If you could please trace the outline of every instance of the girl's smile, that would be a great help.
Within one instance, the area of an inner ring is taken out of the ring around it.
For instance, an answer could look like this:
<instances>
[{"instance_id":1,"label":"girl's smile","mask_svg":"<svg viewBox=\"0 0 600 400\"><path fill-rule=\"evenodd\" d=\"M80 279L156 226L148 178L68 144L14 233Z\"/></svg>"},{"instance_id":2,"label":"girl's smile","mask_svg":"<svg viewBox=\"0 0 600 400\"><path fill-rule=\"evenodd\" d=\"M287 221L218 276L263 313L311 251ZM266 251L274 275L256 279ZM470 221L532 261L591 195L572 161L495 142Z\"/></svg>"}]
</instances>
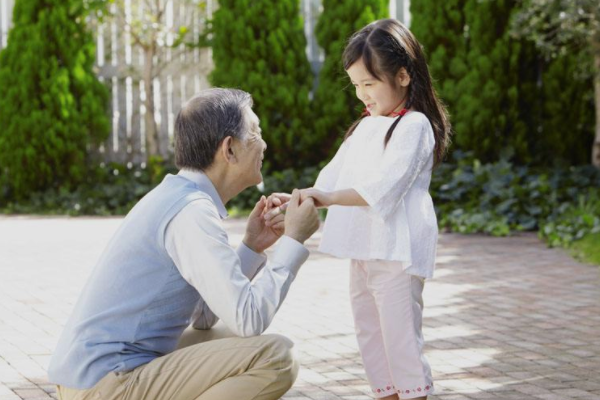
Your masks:
<instances>
[{"instance_id":1,"label":"girl's smile","mask_svg":"<svg viewBox=\"0 0 600 400\"><path fill-rule=\"evenodd\" d=\"M387 116L393 112L401 110L405 101L407 90L407 86L410 79L407 74L399 74L395 87L391 82L379 80L369 73L362 59L359 59L346 70L356 90L356 95L364 104L371 116Z\"/></svg>"}]
</instances>

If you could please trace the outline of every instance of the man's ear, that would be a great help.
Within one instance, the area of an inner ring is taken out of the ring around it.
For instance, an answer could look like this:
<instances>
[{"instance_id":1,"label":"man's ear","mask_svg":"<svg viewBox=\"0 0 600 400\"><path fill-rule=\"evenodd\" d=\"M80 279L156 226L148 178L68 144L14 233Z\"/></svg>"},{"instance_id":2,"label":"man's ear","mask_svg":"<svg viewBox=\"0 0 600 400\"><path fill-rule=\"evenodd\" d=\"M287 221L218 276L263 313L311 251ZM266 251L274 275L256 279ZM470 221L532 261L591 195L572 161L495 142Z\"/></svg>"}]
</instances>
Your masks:
<instances>
[{"instance_id":1,"label":"man's ear","mask_svg":"<svg viewBox=\"0 0 600 400\"><path fill-rule=\"evenodd\" d=\"M222 142L219 151L223 159L227 162L233 164L237 163L236 153L233 148L233 139L231 136L227 136Z\"/></svg>"},{"instance_id":2,"label":"man's ear","mask_svg":"<svg viewBox=\"0 0 600 400\"><path fill-rule=\"evenodd\" d=\"M407 71L403 66L398 72L397 75L397 80L398 84L402 87L408 87L410 83L411 79L411 78Z\"/></svg>"}]
</instances>

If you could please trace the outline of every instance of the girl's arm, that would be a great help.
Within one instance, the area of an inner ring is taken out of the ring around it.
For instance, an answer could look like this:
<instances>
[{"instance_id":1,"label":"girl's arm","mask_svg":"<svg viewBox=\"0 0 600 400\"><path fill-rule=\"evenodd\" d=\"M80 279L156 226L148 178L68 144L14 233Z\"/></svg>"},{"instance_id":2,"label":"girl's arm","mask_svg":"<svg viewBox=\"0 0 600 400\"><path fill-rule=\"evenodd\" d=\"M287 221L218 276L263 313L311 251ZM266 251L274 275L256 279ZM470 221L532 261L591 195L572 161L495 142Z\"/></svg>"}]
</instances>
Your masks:
<instances>
[{"instance_id":1,"label":"girl's arm","mask_svg":"<svg viewBox=\"0 0 600 400\"><path fill-rule=\"evenodd\" d=\"M353 189L349 189L327 192L314 188L300 189L301 202L309 198L312 198L316 207L321 208L328 207L332 205L349 206L368 206L369 204L359 195L357 191ZM284 203L268 211L264 214L265 224L269 226L273 225L275 220L274 218L284 212L287 207L288 203Z\"/></svg>"},{"instance_id":2,"label":"girl's arm","mask_svg":"<svg viewBox=\"0 0 600 400\"><path fill-rule=\"evenodd\" d=\"M317 207L328 207L333 205L346 206L367 206L369 205L359 193L353 189L347 189L330 192L321 191L321 190L313 188L309 188L301 190L301 201L309 197L313 198Z\"/></svg>"}]
</instances>

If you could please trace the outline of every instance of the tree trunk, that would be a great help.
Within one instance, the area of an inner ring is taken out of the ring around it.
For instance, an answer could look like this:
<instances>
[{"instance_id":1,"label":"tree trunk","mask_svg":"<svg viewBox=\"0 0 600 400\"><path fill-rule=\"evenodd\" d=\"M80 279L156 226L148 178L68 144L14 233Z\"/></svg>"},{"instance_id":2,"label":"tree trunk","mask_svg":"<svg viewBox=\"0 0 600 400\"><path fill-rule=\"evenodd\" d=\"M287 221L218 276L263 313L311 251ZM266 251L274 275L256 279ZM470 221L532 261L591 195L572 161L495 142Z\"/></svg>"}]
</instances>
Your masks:
<instances>
[{"instance_id":1,"label":"tree trunk","mask_svg":"<svg viewBox=\"0 0 600 400\"><path fill-rule=\"evenodd\" d=\"M144 120L145 122L145 131L146 155L147 159L152 156L160 154L158 135L158 131L155 118L154 95L154 85L153 81L154 77L154 64L153 66L155 50L154 46L151 46L144 49L144 58L143 75L145 95L144 103L146 111Z\"/></svg>"},{"instance_id":2,"label":"tree trunk","mask_svg":"<svg viewBox=\"0 0 600 400\"><path fill-rule=\"evenodd\" d=\"M595 115L596 119L595 128L595 139L592 148L592 164L600 169L600 35L596 35L596 39L592 46L594 61L594 80L595 102Z\"/></svg>"}]
</instances>

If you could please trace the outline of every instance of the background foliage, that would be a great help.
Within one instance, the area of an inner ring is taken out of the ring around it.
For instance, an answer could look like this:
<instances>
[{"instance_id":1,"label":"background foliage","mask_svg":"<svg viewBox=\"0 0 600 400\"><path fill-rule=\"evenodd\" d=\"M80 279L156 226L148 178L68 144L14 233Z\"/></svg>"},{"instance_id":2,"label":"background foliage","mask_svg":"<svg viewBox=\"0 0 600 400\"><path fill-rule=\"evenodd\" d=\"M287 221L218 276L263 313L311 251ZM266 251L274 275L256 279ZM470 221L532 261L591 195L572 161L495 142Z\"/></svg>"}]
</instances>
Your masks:
<instances>
[{"instance_id":1,"label":"background foliage","mask_svg":"<svg viewBox=\"0 0 600 400\"><path fill-rule=\"evenodd\" d=\"M588 253L600 243L600 170L588 165L594 133L593 48L583 38L590 35L589 22L598 19L589 0L447 0L411 1L412 30L424 47L439 96L448 104L455 133L452 156L434 172L431 190L441 228L463 233L505 235L520 231L535 231L552 246L576 246ZM78 0L29 0L16 3L8 47L0 53L0 212L84 215L125 214L144 195L175 169L168 161L150 157L147 167L96 164L87 159L86 145L104 139L108 130L106 89L97 81L93 70L94 44L85 24L86 15L101 9L106 2ZM387 0L325 1L315 34L326 55L315 87L305 51L306 43L297 0L222 0L206 35L200 36L212 46L215 68L210 77L212 85L237 87L252 93L268 147L264 173L264 194L312 185L320 169L335 152L345 129L358 114L359 103L355 98L341 64L341 54L349 35L366 24L387 15ZM249 210L262 194L257 188L249 188L227 205L234 210ZM563 27L555 42L547 34L550 27Z\"/></svg>"},{"instance_id":2,"label":"background foliage","mask_svg":"<svg viewBox=\"0 0 600 400\"><path fill-rule=\"evenodd\" d=\"M210 76L211 85L218 86L240 88L252 94L254 101L254 110L260 118L264 138L269 148L270 157L266 159L266 170L277 170L302 164L303 149L308 150L304 145L310 134L309 124L313 117L309 114L309 94L312 84L312 74L305 50L306 41L298 0L280 0L275 2L267 0L222 0L212 22L212 38L213 58L215 67Z\"/></svg>"},{"instance_id":3,"label":"background foliage","mask_svg":"<svg viewBox=\"0 0 600 400\"><path fill-rule=\"evenodd\" d=\"M7 46L0 54L0 194L5 197L24 198L32 191L53 188L60 186L71 187L82 181L86 172L86 145L92 141L102 141L108 133L109 127L106 109L108 102L108 91L97 79L93 70L95 51L94 41L86 25L86 18L97 4L75 0L32 0L16 2L14 10L15 27L11 30Z\"/></svg>"},{"instance_id":4,"label":"background foliage","mask_svg":"<svg viewBox=\"0 0 600 400\"><path fill-rule=\"evenodd\" d=\"M344 133L351 124L361 113L363 106L358 100L343 68L342 54L348 39L352 34L374 20L388 17L388 1L384 0L341 1L331 0L323 0L323 11L319 18L315 31L318 44L324 50L325 59L320 71L314 99L312 103L312 115L315 115L314 128L310 134L307 144L311 149L309 162L319 162L332 156L341 143Z\"/></svg>"},{"instance_id":5,"label":"background foliage","mask_svg":"<svg viewBox=\"0 0 600 400\"><path fill-rule=\"evenodd\" d=\"M528 39L512 35L513 22L528 4L516 1L451 0L440 4L434 0L411 1L412 21L411 28L428 53L430 69L441 97L448 104L455 135L453 148L471 152L483 162L495 162L503 156L513 155L515 162L551 166L559 162L573 165L589 163L595 123L592 79L589 74L582 74L580 66L590 62L589 57L576 52L566 53L554 59L547 59Z\"/></svg>"}]
</instances>

